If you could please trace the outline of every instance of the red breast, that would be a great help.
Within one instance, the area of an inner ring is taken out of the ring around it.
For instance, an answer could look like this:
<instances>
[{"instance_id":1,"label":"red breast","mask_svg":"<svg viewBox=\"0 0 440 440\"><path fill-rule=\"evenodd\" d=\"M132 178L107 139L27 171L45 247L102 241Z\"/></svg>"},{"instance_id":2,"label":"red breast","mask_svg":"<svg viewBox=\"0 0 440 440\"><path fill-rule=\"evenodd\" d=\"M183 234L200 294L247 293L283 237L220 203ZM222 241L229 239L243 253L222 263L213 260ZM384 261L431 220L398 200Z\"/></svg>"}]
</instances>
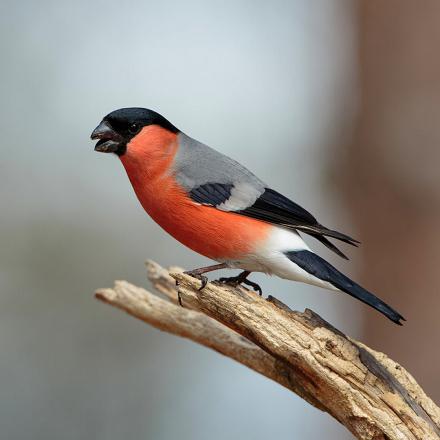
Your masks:
<instances>
[{"instance_id":1,"label":"red breast","mask_svg":"<svg viewBox=\"0 0 440 440\"><path fill-rule=\"evenodd\" d=\"M178 185L172 173L172 164L178 148L178 136L163 128L156 125L152 125L143 128L139 134L127 145L127 153L120 157L137 196L144 209L163 229L183 244L195 251L214 260L230 259L234 260L251 253L256 243L266 238L269 232L270 224L229 212L220 211L215 208L194 203L188 196L184 189Z\"/></svg>"}]
</instances>

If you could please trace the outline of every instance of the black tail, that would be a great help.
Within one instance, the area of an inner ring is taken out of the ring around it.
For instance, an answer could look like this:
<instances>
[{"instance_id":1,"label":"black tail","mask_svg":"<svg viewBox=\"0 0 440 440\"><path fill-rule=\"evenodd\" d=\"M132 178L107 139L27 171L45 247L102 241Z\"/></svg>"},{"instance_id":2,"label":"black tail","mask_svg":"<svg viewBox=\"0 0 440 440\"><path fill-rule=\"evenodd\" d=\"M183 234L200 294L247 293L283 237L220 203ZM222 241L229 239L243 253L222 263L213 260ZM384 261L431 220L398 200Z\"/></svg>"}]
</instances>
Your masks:
<instances>
[{"instance_id":1,"label":"black tail","mask_svg":"<svg viewBox=\"0 0 440 440\"><path fill-rule=\"evenodd\" d=\"M307 272L318 278L331 284L340 290L356 298L377 310L383 314L398 325L402 325L401 320L405 321L405 318L381 300L351 280L340 272L329 263L322 258L310 251L304 250L302 251L295 251L287 252L286 255L290 260Z\"/></svg>"}]
</instances>

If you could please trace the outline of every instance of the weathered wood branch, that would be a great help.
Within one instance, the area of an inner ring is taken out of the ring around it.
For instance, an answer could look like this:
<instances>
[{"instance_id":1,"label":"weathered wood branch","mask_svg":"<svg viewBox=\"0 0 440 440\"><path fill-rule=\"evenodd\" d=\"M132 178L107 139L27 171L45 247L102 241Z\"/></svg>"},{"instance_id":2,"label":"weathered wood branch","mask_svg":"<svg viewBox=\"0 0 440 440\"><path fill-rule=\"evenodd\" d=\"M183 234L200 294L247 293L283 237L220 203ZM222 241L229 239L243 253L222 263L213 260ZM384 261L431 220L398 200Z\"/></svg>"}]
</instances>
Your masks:
<instances>
[{"instance_id":1,"label":"weathered wood branch","mask_svg":"<svg viewBox=\"0 0 440 440\"><path fill-rule=\"evenodd\" d=\"M440 410L424 392L412 377L399 365L387 357L346 336L309 309L302 313L293 311L273 297L264 299L249 290L210 283L202 291L198 291L201 282L184 274L175 267L169 272L153 262L147 262L148 276L155 289L164 295L165 299L124 281L117 281L113 289L100 289L95 293L98 299L125 311L137 318L167 332L185 337L215 350L268 377L294 392L318 408L327 412L344 425L359 439L378 440L382 439L417 440L440 439ZM183 308L177 304L176 280Z\"/></svg>"}]
</instances>

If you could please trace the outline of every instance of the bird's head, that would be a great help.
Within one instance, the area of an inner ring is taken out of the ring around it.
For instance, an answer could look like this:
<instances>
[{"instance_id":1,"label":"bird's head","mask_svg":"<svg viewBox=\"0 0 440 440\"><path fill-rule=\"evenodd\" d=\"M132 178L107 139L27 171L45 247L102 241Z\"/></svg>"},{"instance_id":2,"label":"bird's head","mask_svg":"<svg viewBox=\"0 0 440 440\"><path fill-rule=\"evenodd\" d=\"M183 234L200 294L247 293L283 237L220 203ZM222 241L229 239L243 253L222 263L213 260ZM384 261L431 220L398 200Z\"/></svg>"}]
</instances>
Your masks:
<instances>
[{"instance_id":1,"label":"bird's head","mask_svg":"<svg viewBox=\"0 0 440 440\"><path fill-rule=\"evenodd\" d=\"M162 116L156 112L145 108L122 108L109 113L94 130L91 135L92 140L99 140L95 146L95 151L110 153L114 153L122 157L127 152L127 146L145 127L156 126L173 133L179 133L178 129Z\"/></svg>"}]
</instances>

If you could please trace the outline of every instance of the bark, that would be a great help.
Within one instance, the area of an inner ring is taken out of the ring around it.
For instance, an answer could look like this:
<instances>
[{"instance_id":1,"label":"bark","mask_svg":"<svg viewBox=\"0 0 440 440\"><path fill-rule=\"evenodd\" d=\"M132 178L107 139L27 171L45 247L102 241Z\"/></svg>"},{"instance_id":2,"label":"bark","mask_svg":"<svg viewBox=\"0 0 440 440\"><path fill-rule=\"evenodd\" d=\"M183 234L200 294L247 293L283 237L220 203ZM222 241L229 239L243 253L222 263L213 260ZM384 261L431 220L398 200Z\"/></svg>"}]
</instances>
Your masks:
<instances>
[{"instance_id":1,"label":"bark","mask_svg":"<svg viewBox=\"0 0 440 440\"><path fill-rule=\"evenodd\" d=\"M344 425L359 439L440 439L440 410L429 398L411 376L400 366L383 354L377 352L343 334L312 311L307 310L303 313L293 311L270 295L267 300L246 289L210 283L202 291L198 291L200 281L184 274L175 267L171 273L150 261L147 265L149 278L156 290L164 295L165 299L125 281L117 281L112 289L100 289L95 293L98 299L127 312L137 318L164 331L193 340L241 363L291 390L316 407L327 412ZM176 280L179 294L183 307L177 304Z\"/></svg>"}]
</instances>

